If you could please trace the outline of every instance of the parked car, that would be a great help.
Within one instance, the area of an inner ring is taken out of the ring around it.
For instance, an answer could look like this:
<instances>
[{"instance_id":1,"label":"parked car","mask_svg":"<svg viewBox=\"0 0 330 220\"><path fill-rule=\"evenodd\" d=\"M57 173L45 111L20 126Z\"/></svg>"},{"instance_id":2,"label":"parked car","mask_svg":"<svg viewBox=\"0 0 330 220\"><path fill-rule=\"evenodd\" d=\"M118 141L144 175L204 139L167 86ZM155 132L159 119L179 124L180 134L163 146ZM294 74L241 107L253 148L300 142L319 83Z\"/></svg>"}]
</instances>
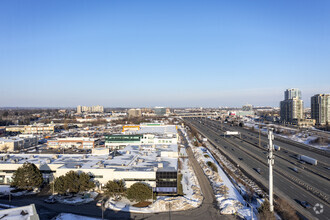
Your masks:
<instances>
[{"instance_id":1,"label":"parked car","mask_svg":"<svg viewBox=\"0 0 330 220\"><path fill-rule=\"evenodd\" d=\"M96 204L96 206L101 207L103 202L103 200L98 200Z\"/></svg>"},{"instance_id":2,"label":"parked car","mask_svg":"<svg viewBox=\"0 0 330 220\"><path fill-rule=\"evenodd\" d=\"M45 199L44 202L49 204L53 204L57 202L55 198L47 198L49 199Z\"/></svg>"}]
</instances>

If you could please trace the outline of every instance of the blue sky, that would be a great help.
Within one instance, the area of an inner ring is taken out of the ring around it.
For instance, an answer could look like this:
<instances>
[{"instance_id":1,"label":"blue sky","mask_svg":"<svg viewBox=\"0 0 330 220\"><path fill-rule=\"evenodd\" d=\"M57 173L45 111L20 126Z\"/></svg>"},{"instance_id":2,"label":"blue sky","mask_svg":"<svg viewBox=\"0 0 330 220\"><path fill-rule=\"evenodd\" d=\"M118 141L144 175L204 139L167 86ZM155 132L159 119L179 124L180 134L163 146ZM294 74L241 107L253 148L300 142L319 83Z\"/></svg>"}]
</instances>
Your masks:
<instances>
[{"instance_id":1,"label":"blue sky","mask_svg":"<svg viewBox=\"0 0 330 220\"><path fill-rule=\"evenodd\" d=\"M286 88L300 88L307 108L310 104L310 96L319 93L330 93L330 1L281 0L191 1L186 0L146 1L95 1L71 0L41 1L23 0L1 0L0 8L0 106L68 106L101 104L108 107L161 106L177 107L192 106L214 107L223 106L239 106L248 103L258 106L278 106Z\"/></svg>"}]
</instances>

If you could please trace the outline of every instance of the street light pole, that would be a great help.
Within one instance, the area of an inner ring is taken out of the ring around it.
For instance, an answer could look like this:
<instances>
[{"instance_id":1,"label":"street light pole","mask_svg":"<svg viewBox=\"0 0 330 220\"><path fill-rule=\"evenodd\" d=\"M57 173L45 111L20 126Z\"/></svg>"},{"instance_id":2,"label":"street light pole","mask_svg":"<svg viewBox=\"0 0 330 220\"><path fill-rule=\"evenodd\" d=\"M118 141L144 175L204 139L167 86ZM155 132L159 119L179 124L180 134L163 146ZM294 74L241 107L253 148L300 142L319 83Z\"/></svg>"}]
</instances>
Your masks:
<instances>
[{"instance_id":1,"label":"street light pole","mask_svg":"<svg viewBox=\"0 0 330 220\"><path fill-rule=\"evenodd\" d=\"M274 147L272 142L274 138L273 132L272 129L269 129L268 133L269 145L268 163L269 165L269 198L270 208L270 212L272 212L274 211L273 200L273 170L274 160L273 149Z\"/></svg>"},{"instance_id":2,"label":"street light pole","mask_svg":"<svg viewBox=\"0 0 330 220\"><path fill-rule=\"evenodd\" d=\"M102 200L101 204L102 216L102 220L104 220L104 211L103 207L104 205L104 201Z\"/></svg>"}]
</instances>

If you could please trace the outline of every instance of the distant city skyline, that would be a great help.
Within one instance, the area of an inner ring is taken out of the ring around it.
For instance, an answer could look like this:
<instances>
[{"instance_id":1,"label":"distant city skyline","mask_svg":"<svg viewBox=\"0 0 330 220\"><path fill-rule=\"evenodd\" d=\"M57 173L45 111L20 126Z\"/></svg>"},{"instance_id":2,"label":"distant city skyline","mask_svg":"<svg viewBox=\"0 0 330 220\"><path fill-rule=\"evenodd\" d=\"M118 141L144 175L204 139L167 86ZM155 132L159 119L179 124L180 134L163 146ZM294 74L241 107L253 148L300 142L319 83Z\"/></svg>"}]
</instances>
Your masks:
<instances>
[{"instance_id":1,"label":"distant city skyline","mask_svg":"<svg viewBox=\"0 0 330 220\"><path fill-rule=\"evenodd\" d=\"M101 105L107 107L217 107L221 106L238 107L248 103L257 106L269 106L278 107L283 97L283 91L289 88L297 88L301 90L304 107L310 107L311 97L316 94L330 93L330 52L330 2L326 0L314 1L301 0L289 1L206 1L71 1L59 0L50 2L37 0L23 1L0 1L0 107L68 107Z\"/></svg>"}]
</instances>

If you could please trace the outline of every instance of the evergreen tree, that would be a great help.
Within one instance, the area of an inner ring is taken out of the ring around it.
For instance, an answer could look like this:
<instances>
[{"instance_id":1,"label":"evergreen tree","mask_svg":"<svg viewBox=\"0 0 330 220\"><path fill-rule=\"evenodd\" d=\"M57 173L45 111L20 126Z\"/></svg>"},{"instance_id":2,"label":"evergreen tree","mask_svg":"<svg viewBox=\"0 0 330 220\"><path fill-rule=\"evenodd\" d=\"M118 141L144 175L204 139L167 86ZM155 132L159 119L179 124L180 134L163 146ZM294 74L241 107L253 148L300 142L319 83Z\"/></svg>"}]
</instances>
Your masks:
<instances>
[{"instance_id":1,"label":"evergreen tree","mask_svg":"<svg viewBox=\"0 0 330 220\"><path fill-rule=\"evenodd\" d=\"M26 162L14 172L13 176L13 180L11 184L11 185L20 189L32 190L33 188L37 188L41 186L43 182L43 179L42 174L38 168L35 164Z\"/></svg>"},{"instance_id":2,"label":"evergreen tree","mask_svg":"<svg viewBox=\"0 0 330 220\"><path fill-rule=\"evenodd\" d=\"M65 186L68 190L68 192L73 193L78 193L80 189L79 184L79 176L78 172L70 171L65 175Z\"/></svg>"},{"instance_id":3,"label":"evergreen tree","mask_svg":"<svg viewBox=\"0 0 330 220\"><path fill-rule=\"evenodd\" d=\"M141 202L146 200L152 198L152 194L151 189L148 185L144 183L139 182L134 184L127 190L127 198L132 201L134 201Z\"/></svg>"},{"instance_id":4,"label":"evergreen tree","mask_svg":"<svg viewBox=\"0 0 330 220\"><path fill-rule=\"evenodd\" d=\"M54 190L60 194L65 194L67 191L65 176L61 176L55 179L55 181Z\"/></svg>"},{"instance_id":5,"label":"evergreen tree","mask_svg":"<svg viewBox=\"0 0 330 220\"><path fill-rule=\"evenodd\" d=\"M90 176L87 174L83 172L79 174L79 190L80 192L89 190L95 187L95 185L93 181L92 181Z\"/></svg>"},{"instance_id":6,"label":"evergreen tree","mask_svg":"<svg viewBox=\"0 0 330 220\"><path fill-rule=\"evenodd\" d=\"M105 188L106 194L108 194L110 196L115 196L123 194L125 191L125 182L122 180L115 180L113 181L109 180L106 185Z\"/></svg>"}]
</instances>

